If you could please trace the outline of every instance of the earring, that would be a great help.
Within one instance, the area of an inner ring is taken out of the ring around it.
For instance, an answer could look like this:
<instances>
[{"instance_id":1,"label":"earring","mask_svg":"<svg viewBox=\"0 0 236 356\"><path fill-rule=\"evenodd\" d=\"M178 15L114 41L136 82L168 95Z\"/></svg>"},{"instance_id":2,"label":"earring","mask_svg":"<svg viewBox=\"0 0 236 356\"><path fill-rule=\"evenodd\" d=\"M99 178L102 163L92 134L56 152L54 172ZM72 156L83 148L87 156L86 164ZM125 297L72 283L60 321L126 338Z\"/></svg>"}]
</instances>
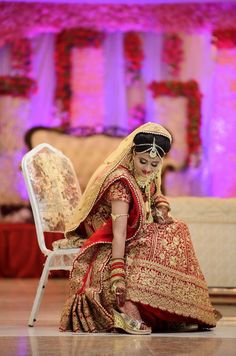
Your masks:
<instances>
[{"instance_id":1,"label":"earring","mask_svg":"<svg viewBox=\"0 0 236 356\"><path fill-rule=\"evenodd\" d=\"M132 157L131 155L130 160L128 163L128 168L131 173L135 172L134 171L134 167L133 156Z\"/></svg>"}]
</instances>

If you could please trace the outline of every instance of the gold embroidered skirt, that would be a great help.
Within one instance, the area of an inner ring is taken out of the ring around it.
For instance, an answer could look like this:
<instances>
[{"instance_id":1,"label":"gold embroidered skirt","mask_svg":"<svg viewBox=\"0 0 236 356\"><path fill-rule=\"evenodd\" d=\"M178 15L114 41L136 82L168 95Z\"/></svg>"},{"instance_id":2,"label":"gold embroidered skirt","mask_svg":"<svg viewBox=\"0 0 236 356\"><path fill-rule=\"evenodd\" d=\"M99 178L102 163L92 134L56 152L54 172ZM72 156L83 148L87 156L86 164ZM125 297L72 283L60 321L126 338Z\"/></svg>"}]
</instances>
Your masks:
<instances>
[{"instance_id":1,"label":"gold embroidered skirt","mask_svg":"<svg viewBox=\"0 0 236 356\"><path fill-rule=\"evenodd\" d=\"M176 222L169 225L161 225L154 223L145 225L135 240L128 242L126 248L126 270L127 300L133 301L139 308L142 315L142 306L154 316L169 320L193 321L209 327L214 327L216 323L214 309L211 305L205 280L194 252L188 228L183 222ZM65 330L92 332L109 331L113 326L113 308L115 304L114 298L110 291L109 274L109 261L111 254L111 244L95 244L81 253L75 261L70 280L70 294L62 313L60 329Z\"/></svg>"}]
</instances>

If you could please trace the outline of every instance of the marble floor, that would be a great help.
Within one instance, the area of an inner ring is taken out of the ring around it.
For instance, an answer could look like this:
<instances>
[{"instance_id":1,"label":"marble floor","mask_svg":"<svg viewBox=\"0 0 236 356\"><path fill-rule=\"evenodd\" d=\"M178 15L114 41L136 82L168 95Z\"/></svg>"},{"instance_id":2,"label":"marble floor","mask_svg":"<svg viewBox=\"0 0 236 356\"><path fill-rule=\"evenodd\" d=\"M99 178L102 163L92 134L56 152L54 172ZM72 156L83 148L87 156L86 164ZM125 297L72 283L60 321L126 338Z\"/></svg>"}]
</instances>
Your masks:
<instances>
[{"instance_id":1,"label":"marble floor","mask_svg":"<svg viewBox=\"0 0 236 356\"><path fill-rule=\"evenodd\" d=\"M0 279L0 356L26 356L30 355L61 356L75 356L79 355L106 356L140 355L144 356L153 355L173 355L230 356L236 355L236 297L226 298L213 298L214 305L221 311L223 317L214 330L202 332L168 333L156 333L149 336L136 336L117 334L84 334L62 333L58 331L58 325L61 309L67 292L68 284L67 279L50 279L46 288L39 314L35 327L28 327L27 323L38 281L37 279Z\"/></svg>"}]
</instances>

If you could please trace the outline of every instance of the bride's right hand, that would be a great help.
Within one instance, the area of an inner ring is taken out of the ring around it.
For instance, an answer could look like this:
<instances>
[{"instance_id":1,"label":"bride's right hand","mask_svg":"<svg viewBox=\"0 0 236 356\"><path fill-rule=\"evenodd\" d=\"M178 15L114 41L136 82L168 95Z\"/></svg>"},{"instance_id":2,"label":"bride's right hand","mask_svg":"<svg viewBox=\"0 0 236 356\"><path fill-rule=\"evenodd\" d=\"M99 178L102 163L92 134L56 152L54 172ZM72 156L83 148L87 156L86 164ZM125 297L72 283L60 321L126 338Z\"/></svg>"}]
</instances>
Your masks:
<instances>
[{"instance_id":1,"label":"bride's right hand","mask_svg":"<svg viewBox=\"0 0 236 356\"><path fill-rule=\"evenodd\" d=\"M118 306L119 307L120 307L124 306L126 298L126 288L124 283L120 281L119 283L119 280L116 284L115 289L115 294L116 302Z\"/></svg>"}]
</instances>

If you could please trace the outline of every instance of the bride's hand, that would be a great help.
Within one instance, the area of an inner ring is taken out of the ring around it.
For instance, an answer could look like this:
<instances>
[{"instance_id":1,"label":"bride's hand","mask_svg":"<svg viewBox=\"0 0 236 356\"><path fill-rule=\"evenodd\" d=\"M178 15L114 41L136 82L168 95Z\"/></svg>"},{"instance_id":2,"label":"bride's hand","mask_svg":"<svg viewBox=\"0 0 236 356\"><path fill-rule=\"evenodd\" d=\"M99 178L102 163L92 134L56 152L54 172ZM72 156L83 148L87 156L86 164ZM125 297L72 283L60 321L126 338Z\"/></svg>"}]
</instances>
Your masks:
<instances>
[{"instance_id":1,"label":"bride's hand","mask_svg":"<svg viewBox=\"0 0 236 356\"><path fill-rule=\"evenodd\" d=\"M116 283L115 290L115 295L116 301L118 306L120 307L124 306L126 298L126 288L124 283L119 281Z\"/></svg>"},{"instance_id":2,"label":"bride's hand","mask_svg":"<svg viewBox=\"0 0 236 356\"><path fill-rule=\"evenodd\" d=\"M174 222L174 219L170 216L169 215L169 210L168 208L164 206L160 206L159 208L158 206L158 210L161 214L161 216L157 216L157 223L160 224L170 224Z\"/></svg>"},{"instance_id":3,"label":"bride's hand","mask_svg":"<svg viewBox=\"0 0 236 356\"><path fill-rule=\"evenodd\" d=\"M174 219L170 216L168 216L165 221L164 223L166 224L170 224L174 223Z\"/></svg>"}]
</instances>

